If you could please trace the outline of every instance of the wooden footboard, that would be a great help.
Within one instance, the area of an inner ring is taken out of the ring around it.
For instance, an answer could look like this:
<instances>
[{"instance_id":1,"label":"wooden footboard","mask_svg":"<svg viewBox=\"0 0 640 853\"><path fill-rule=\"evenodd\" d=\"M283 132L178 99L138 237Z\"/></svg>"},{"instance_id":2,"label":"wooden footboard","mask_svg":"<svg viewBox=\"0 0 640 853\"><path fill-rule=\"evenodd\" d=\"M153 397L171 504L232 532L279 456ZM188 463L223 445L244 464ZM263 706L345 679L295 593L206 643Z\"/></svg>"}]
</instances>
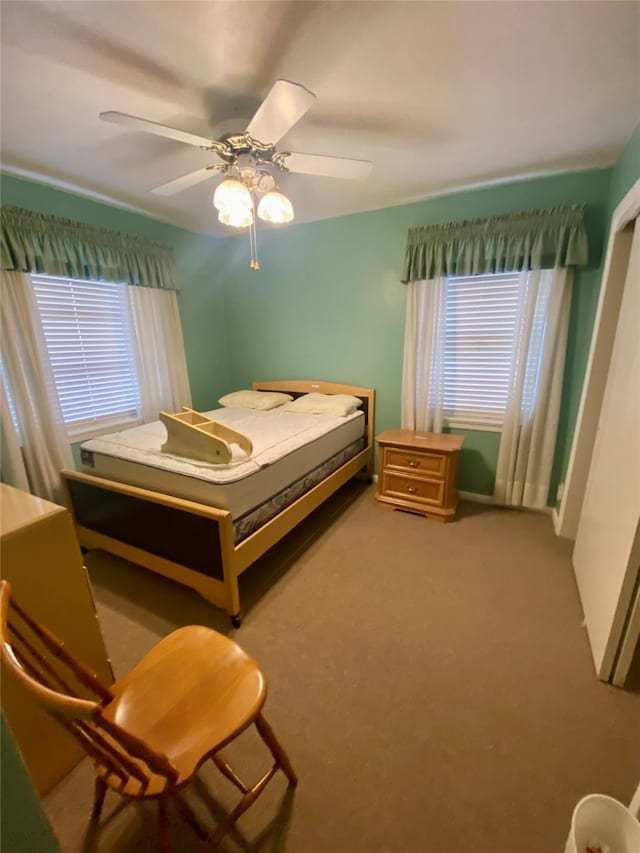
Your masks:
<instances>
[{"instance_id":1,"label":"wooden footboard","mask_svg":"<svg viewBox=\"0 0 640 853\"><path fill-rule=\"evenodd\" d=\"M67 495L67 503L72 513L80 544L87 549L99 548L167 577L193 589L211 603L226 610L236 627L240 622L240 604L238 576L346 482L364 469L371 476L373 461L373 390L332 384L331 391L325 390L327 383L305 383L298 381L291 390L296 393L315 390L322 384L324 393L360 393L366 406L368 446L238 544L234 545L234 531L231 512L89 474L66 470L62 472ZM282 387L288 383L254 383L260 389Z\"/></svg>"},{"instance_id":2,"label":"wooden footboard","mask_svg":"<svg viewBox=\"0 0 640 853\"><path fill-rule=\"evenodd\" d=\"M83 473L66 470L61 473L66 487L68 504L73 516L80 544L87 549L100 548L192 588L213 604L223 608L231 615L237 615L240 609L237 579L233 571L234 539L233 523L229 512L175 497Z\"/></svg>"}]
</instances>

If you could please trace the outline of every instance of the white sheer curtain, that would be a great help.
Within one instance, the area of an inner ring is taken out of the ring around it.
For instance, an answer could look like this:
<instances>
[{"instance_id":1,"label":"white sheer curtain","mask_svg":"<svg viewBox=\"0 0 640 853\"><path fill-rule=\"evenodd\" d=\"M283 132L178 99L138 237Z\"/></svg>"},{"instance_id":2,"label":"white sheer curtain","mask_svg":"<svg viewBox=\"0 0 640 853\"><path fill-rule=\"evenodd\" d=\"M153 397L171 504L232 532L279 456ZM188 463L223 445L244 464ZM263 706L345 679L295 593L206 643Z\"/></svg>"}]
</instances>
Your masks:
<instances>
[{"instance_id":1,"label":"white sheer curtain","mask_svg":"<svg viewBox=\"0 0 640 853\"><path fill-rule=\"evenodd\" d=\"M541 509L546 508L554 455L560 406L571 298L571 269L557 268L521 273L517 322L511 359L509 397L502 431L496 475L494 500L505 505Z\"/></svg>"},{"instance_id":2,"label":"white sheer curtain","mask_svg":"<svg viewBox=\"0 0 640 853\"><path fill-rule=\"evenodd\" d=\"M15 429L11 413L7 391L5 385L4 374L1 378L0 419L0 457L2 481L24 491L30 491L30 487L18 435Z\"/></svg>"},{"instance_id":3,"label":"white sheer curtain","mask_svg":"<svg viewBox=\"0 0 640 853\"><path fill-rule=\"evenodd\" d=\"M2 478L4 482L58 503L64 501L60 471L64 468L73 468L73 459L42 331L35 297L29 276L19 271L3 270L1 274L2 292L1 331L1 348L4 373L0 416L2 420ZM5 378L10 388L18 429L16 433L9 406L5 385Z\"/></svg>"},{"instance_id":4,"label":"white sheer curtain","mask_svg":"<svg viewBox=\"0 0 640 853\"><path fill-rule=\"evenodd\" d=\"M406 312L401 407L401 424L404 429L442 432L444 381L444 348L446 301L446 282L444 276L426 281L412 281L408 283Z\"/></svg>"},{"instance_id":5,"label":"white sheer curtain","mask_svg":"<svg viewBox=\"0 0 640 853\"><path fill-rule=\"evenodd\" d=\"M546 507L556 441L564 368L571 296L571 271L568 267L524 272L519 275L519 294L514 336L509 366L509 391L500 444L494 494L495 501L505 505L541 509ZM413 281L408 284L402 389L401 420L403 429L442 432L443 415L446 299L446 278L437 278L427 281Z\"/></svg>"},{"instance_id":6,"label":"white sheer curtain","mask_svg":"<svg viewBox=\"0 0 640 853\"><path fill-rule=\"evenodd\" d=\"M134 342L141 400L142 415L144 422L157 420L160 411L177 412L184 406L191 407L191 396L176 291L134 286L127 286L134 330Z\"/></svg>"}]
</instances>

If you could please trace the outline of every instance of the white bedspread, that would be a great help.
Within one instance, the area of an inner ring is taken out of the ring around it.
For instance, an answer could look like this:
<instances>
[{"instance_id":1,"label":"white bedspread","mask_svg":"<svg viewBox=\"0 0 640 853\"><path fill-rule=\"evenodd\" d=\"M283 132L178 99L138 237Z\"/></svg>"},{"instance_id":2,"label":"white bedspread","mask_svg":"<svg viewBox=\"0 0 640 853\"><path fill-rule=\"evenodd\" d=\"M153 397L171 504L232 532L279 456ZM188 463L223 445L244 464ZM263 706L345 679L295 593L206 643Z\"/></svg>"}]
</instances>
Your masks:
<instances>
[{"instance_id":1,"label":"white bedspread","mask_svg":"<svg viewBox=\"0 0 640 853\"><path fill-rule=\"evenodd\" d=\"M236 445L232 444L232 461L227 464L217 464L175 456L161 452L160 448L167 438L166 430L160 420L90 440L82 444L83 449L164 469L216 483L230 483L244 478L280 459L304 445L356 418L364 418L361 411L345 417L300 414L275 410L261 411L246 409L220 408L202 414L227 425L249 437L253 445L253 452L250 458Z\"/></svg>"}]
</instances>

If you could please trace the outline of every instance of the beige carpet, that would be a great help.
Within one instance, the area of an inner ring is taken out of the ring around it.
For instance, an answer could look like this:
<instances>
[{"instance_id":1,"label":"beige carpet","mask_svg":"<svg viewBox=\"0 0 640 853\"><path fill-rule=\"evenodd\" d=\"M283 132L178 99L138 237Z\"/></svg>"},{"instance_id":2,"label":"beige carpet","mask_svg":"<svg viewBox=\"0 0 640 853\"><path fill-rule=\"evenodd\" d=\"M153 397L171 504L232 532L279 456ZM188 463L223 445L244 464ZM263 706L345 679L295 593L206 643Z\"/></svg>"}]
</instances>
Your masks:
<instances>
[{"instance_id":1,"label":"beige carpet","mask_svg":"<svg viewBox=\"0 0 640 853\"><path fill-rule=\"evenodd\" d=\"M182 623L205 623L232 635L261 663L270 681L266 713L301 778L293 794L280 773L219 849L308 853L563 853L573 807L585 793L604 792L628 804L640 779L640 697L602 683L595 676L570 561L570 543L555 538L548 516L463 503L456 524L442 525L375 505L372 486L350 484L242 576L241 592L245 613L241 629L232 632L228 618L180 586L95 551L87 558L104 635L118 676L136 662L160 637ZM155 810L130 805L118 810L118 797L108 795L102 827L95 837L85 835L93 785L91 769L83 763L47 797L45 806L64 853L155 850ZM206 771L189 800L211 825L211 811L234 802L234 789L215 772ZM247 733L231 754L254 780L269 763L257 739ZM176 825L176 850L188 852L203 849L191 828Z\"/></svg>"}]
</instances>

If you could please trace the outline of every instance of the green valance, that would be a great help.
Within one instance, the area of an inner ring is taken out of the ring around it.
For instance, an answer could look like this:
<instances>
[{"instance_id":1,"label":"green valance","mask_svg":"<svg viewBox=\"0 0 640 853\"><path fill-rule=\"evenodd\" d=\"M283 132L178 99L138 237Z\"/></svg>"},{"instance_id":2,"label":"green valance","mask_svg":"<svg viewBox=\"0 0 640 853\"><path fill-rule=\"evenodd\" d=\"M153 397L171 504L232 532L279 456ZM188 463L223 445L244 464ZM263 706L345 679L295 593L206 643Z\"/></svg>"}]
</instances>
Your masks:
<instances>
[{"instance_id":1,"label":"green valance","mask_svg":"<svg viewBox=\"0 0 640 853\"><path fill-rule=\"evenodd\" d=\"M179 290L179 281L171 251L164 246L120 233L82 224L78 222L7 205L0 212L1 236L1 265L6 269L91 280L122 281L128 284Z\"/></svg>"},{"instance_id":2,"label":"green valance","mask_svg":"<svg viewBox=\"0 0 640 853\"><path fill-rule=\"evenodd\" d=\"M409 229L407 245L402 276L402 283L417 280L426 280L449 275L474 275L587 264L588 249L582 208L577 206L564 206L501 216Z\"/></svg>"}]
</instances>

